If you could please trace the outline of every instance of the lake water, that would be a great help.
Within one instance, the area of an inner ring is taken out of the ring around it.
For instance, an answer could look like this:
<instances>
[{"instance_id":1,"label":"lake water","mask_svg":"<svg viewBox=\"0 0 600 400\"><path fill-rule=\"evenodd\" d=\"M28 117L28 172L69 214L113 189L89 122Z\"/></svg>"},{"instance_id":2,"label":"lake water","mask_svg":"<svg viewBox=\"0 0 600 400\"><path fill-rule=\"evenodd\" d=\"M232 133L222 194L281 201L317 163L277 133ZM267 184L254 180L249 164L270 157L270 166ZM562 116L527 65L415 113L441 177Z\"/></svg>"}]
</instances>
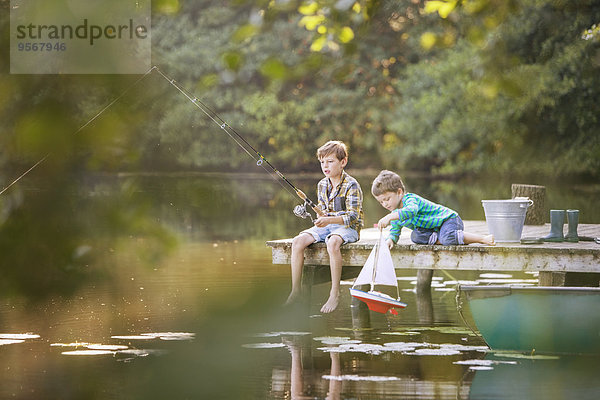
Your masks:
<instances>
[{"instance_id":1,"label":"lake water","mask_svg":"<svg viewBox=\"0 0 600 400\"><path fill-rule=\"evenodd\" d=\"M136 190L149 201L145 217L170 229L178 244L163 254L147 233L124 235L89 267L104 270L101 276L81 282L71 294L49 294L40 298L20 295L0 297L0 399L317 399L599 399L598 357L522 357L491 353L475 331L468 312L464 321L456 310L456 281L505 282L510 279L535 285L537 277L529 274L492 275L469 272L436 273L431 297L415 295L415 273L400 270L401 296L408 306L396 316L365 312L352 304L345 281L340 307L328 316L317 312L328 294L328 284L315 285L308 303L290 309L281 307L289 289L289 269L272 263L268 239L289 237L310 224L290 214L296 200L273 181L250 176L234 179L222 176L182 177L144 177L98 178L87 182L72 196L97 197L133 178ZM413 186L460 211L466 219L483 219L480 198L509 198L510 186L464 184L415 182ZM548 199L581 209L583 222L600 222L592 199L598 202L598 191L587 186L588 200L583 202L576 187L568 195L551 193ZM367 225L372 225L384 212L365 191ZM300 181L307 193L311 193L312 180Z\"/></svg>"}]
</instances>

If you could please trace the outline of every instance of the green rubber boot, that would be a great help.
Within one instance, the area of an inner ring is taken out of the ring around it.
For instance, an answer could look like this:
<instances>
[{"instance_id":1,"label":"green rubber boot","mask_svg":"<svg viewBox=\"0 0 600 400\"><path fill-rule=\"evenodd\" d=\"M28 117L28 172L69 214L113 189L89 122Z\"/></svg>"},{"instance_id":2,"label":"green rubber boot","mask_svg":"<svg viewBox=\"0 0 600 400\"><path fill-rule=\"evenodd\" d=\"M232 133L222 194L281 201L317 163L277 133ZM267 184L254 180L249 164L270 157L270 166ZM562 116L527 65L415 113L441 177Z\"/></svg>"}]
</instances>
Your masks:
<instances>
[{"instance_id":1,"label":"green rubber boot","mask_svg":"<svg viewBox=\"0 0 600 400\"><path fill-rule=\"evenodd\" d=\"M565 210L550 210L550 216L551 230L548 235L543 237L545 242L564 242L563 229L565 215Z\"/></svg>"},{"instance_id":2,"label":"green rubber boot","mask_svg":"<svg viewBox=\"0 0 600 400\"><path fill-rule=\"evenodd\" d=\"M577 232L579 217L579 210L571 210L566 211L567 215L568 227L568 232L565 237L565 241L570 242L578 242L579 238Z\"/></svg>"}]
</instances>

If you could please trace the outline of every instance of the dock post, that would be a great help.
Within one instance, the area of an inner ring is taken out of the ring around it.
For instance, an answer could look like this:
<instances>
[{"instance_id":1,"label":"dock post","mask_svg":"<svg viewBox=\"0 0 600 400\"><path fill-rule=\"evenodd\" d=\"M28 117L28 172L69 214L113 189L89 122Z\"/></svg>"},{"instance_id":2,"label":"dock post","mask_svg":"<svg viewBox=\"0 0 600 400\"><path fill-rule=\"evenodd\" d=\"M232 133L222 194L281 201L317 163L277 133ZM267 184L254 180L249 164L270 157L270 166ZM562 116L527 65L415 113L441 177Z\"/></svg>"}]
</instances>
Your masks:
<instances>
[{"instance_id":1,"label":"dock post","mask_svg":"<svg viewBox=\"0 0 600 400\"><path fill-rule=\"evenodd\" d=\"M566 272L554 272L540 271L539 276L539 286L565 286L565 280Z\"/></svg>"},{"instance_id":2,"label":"dock post","mask_svg":"<svg viewBox=\"0 0 600 400\"><path fill-rule=\"evenodd\" d=\"M545 202L546 190L545 186L518 184L512 184L511 186L512 198L519 197L527 197L533 201L533 205L529 207L526 214L525 225L544 225L546 218Z\"/></svg>"},{"instance_id":3,"label":"dock post","mask_svg":"<svg viewBox=\"0 0 600 400\"><path fill-rule=\"evenodd\" d=\"M312 286L314 285L317 266L313 265L304 265L303 267L301 285L302 294L301 295L303 299L308 302L310 301L312 290Z\"/></svg>"},{"instance_id":4,"label":"dock post","mask_svg":"<svg viewBox=\"0 0 600 400\"><path fill-rule=\"evenodd\" d=\"M419 269L417 272L417 284L416 288L418 293L424 291L429 291L431 288L432 277L434 271L431 269Z\"/></svg>"},{"instance_id":5,"label":"dock post","mask_svg":"<svg viewBox=\"0 0 600 400\"><path fill-rule=\"evenodd\" d=\"M417 311L419 323L429 325L434 322L434 312L431 289L424 291L417 291L416 295Z\"/></svg>"},{"instance_id":6,"label":"dock post","mask_svg":"<svg viewBox=\"0 0 600 400\"><path fill-rule=\"evenodd\" d=\"M433 323L433 306L431 290L431 284L434 270L430 269L418 269L417 274L416 297L419 322L425 324Z\"/></svg>"},{"instance_id":7,"label":"dock post","mask_svg":"<svg viewBox=\"0 0 600 400\"><path fill-rule=\"evenodd\" d=\"M368 307L364 302L352 297L351 302L351 309L352 323L353 329L359 330L366 328L370 328L371 324L370 317L370 313ZM370 285L360 285L356 288L359 290L366 291L370 290Z\"/></svg>"}]
</instances>

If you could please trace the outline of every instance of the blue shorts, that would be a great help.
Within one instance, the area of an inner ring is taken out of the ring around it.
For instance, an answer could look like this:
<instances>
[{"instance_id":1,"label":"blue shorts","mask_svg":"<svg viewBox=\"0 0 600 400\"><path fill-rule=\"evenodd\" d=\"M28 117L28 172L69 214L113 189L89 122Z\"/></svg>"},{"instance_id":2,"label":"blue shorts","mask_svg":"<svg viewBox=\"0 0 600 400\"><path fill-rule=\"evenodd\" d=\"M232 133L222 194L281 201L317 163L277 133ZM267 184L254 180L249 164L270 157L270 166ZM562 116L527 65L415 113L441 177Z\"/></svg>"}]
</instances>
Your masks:
<instances>
[{"instance_id":1,"label":"blue shorts","mask_svg":"<svg viewBox=\"0 0 600 400\"><path fill-rule=\"evenodd\" d=\"M327 241L331 235L336 235L340 236L344 240L343 244L350 243L358 241L359 237L358 232L354 229L337 224L331 224L324 227L318 227L314 226L299 233L307 233L311 235L315 240L315 242L327 242Z\"/></svg>"},{"instance_id":2,"label":"blue shorts","mask_svg":"<svg viewBox=\"0 0 600 400\"><path fill-rule=\"evenodd\" d=\"M459 216L455 216L444 221L440 228L436 230L421 228L416 228L412 231L411 238L412 241L417 244L428 244L433 245L439 240L442 245L464 245L464 225L462 220Z\"/></svg>"}]
</instances>

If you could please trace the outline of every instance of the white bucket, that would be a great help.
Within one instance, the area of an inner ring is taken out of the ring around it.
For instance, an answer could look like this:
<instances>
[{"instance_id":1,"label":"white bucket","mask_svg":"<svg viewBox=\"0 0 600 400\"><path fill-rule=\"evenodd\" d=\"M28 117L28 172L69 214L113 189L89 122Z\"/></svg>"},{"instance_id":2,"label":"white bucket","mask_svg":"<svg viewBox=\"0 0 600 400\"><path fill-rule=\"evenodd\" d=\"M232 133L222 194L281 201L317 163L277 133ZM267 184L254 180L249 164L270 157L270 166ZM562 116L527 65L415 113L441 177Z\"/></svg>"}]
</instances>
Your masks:
<instances>
[{"instance_id":1,"label":"white bucket","mask_svg":"<svg viewBox=\"0 0 600 400\"><path fill-rule=\"evenodd\" d=\"M482 200L482 203L489 232L493 235L496 242L516 242L520 241L527 210L533 204L532 200L525 198L517 198L519 199L499 200Z\"/></svg>"}]
</instances>

